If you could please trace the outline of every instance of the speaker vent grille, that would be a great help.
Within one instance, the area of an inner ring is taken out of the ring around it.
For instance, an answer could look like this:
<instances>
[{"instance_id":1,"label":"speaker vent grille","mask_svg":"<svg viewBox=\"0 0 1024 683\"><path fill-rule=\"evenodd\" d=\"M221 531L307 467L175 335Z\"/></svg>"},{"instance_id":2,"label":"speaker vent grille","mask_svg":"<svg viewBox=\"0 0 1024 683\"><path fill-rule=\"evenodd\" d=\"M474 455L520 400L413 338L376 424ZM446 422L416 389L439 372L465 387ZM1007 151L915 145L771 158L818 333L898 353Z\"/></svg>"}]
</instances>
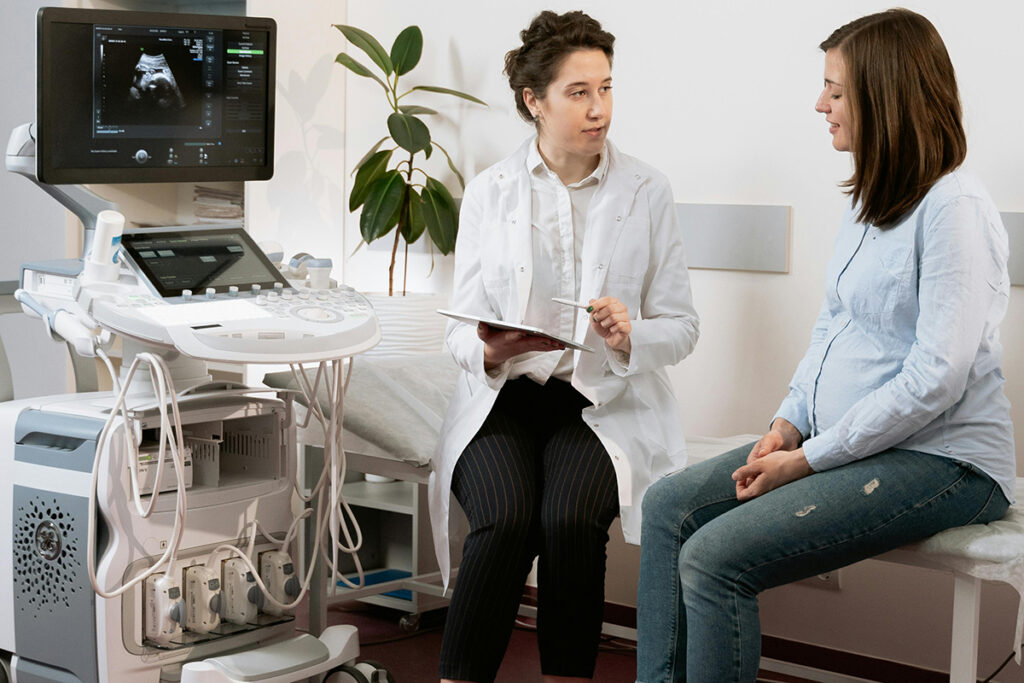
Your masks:
<instances>
[{"instance_id":1,"label":"speaker vent grille","mask_svg":"<svg viewBox=\"0 0 1024 683\"><path fill-rule=\"evenodd\" d=\"M80 545L82 535L78 531L78 519L61 507L55 499L36 498L17 508L15 525L14 552L15 566L19 568L16 578L16 603L19 611L36 614L70 608L73 594L78 591L79 576L82 571Z\"/></svg>"}]
</instances>

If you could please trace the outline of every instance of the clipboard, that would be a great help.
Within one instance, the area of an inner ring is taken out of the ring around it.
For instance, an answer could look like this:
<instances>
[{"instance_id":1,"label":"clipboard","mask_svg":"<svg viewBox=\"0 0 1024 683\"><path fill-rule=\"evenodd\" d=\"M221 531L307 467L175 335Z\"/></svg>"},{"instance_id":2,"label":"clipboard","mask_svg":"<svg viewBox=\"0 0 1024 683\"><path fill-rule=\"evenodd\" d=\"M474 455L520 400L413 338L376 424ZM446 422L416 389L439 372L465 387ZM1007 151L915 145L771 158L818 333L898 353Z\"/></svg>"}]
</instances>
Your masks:
<instances>
[{"instance_id":1,"label":"clipboard","mask_svg":"<svg viewBox=\"0 0 1024 683\"><path fill-rule=\"evenodd\" d=\"M535 336L543 337L561 343L567 348L583 351L594 352L593 348L584 344L577 343L572 340L546 331L540 328L481 317L473 314L454 312L443 309L436 309L437 313L473 326L483 323L496 329L516 331Z\"/></svg>"}]
</instances>

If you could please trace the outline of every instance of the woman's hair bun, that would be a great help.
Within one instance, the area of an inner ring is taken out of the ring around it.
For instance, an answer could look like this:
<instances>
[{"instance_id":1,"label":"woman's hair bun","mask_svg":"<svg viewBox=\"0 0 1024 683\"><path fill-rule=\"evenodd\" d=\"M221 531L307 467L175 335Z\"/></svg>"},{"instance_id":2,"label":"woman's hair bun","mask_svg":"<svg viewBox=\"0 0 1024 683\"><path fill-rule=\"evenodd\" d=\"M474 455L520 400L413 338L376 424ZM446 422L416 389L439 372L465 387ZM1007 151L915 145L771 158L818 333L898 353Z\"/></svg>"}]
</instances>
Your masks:
<instances>
[{"instance_id":1,"label":"woman's hair bun","mask_svg":"<svg viewBox=\"0 0 1024 683\"><path fill-rule=\"evenodd\" d=\"M522 49L528 49L553 37L558 35L559 31L559 16L550 10L545 10L536 16L528 27L522 30L519 35L522 42Z\"/></svg>"}]
</instances>

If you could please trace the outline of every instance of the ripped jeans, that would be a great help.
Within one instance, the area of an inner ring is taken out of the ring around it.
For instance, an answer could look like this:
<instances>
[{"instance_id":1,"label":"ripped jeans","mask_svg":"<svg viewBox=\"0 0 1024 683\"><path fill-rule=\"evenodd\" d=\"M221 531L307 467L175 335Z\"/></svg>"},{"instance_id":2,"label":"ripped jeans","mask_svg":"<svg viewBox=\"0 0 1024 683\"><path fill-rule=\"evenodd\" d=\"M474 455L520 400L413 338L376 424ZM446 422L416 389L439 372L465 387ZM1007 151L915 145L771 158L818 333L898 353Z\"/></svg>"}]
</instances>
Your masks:
<instances>
[{"instance_id":1,"label":"ripped jeans","mask_svg":"<svg viewBox=\"0 0 1024 683\"><path fill-rule=\"evenodd\" d=\"M894 449L792 482L748 502L738 503L731 473L746 462L752 443L655 482L644 498L638 602L638 682L754 682L758 670L761 640L757 596L762 590L836 569L922 539L951 527L999 520L1009 505L997 483L974 466L934 455Z\"/></svg>"}]
</instances>

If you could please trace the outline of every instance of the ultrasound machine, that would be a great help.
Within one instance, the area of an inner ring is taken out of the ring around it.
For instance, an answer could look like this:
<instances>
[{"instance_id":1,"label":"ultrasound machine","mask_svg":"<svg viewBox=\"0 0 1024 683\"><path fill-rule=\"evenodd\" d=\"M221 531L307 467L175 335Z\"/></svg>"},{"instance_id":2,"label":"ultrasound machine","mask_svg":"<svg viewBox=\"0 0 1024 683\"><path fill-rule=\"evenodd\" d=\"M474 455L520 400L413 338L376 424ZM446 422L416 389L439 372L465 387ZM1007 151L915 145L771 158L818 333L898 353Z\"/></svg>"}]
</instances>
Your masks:
<instances>
[{"instance_id":1,"label":"ultrasound machine","mask_svg":"<svg viewBox=\"0 0 1024 683\"><path fill-rule=\"evenodd\" d=\"M263 18L44 8L38 14L38 119L14 130L7 149L7 169L27 177L79 216L86 230L82 258L24 264L16 297L27 314L43 319L47 335L107 367L114 390L9 401L0 409L0 599L0 681L22 683L69 681L224 683L238 681L391 681L381 665L358 661L358 637L353 626L333 626L318 634L296 635L292 612L308 592L324 585L316 568L325 564L336 587L340 553L350 553L356 565L361 532L340 492L345 470L340 428L347 366L381 339L376 316L364 296L343 285L314 287L277 268L241 226L127 228L118 207L81 186L85 183L265 180L273 175L275 23ZM289 364L327 438L323 470L311 491L298 487L294 394L211 380L208 362ZM316 396L326 388L332 410L319 411ZM120 371L111 348L120 340Z\"/></svg>"}]
</instances>

